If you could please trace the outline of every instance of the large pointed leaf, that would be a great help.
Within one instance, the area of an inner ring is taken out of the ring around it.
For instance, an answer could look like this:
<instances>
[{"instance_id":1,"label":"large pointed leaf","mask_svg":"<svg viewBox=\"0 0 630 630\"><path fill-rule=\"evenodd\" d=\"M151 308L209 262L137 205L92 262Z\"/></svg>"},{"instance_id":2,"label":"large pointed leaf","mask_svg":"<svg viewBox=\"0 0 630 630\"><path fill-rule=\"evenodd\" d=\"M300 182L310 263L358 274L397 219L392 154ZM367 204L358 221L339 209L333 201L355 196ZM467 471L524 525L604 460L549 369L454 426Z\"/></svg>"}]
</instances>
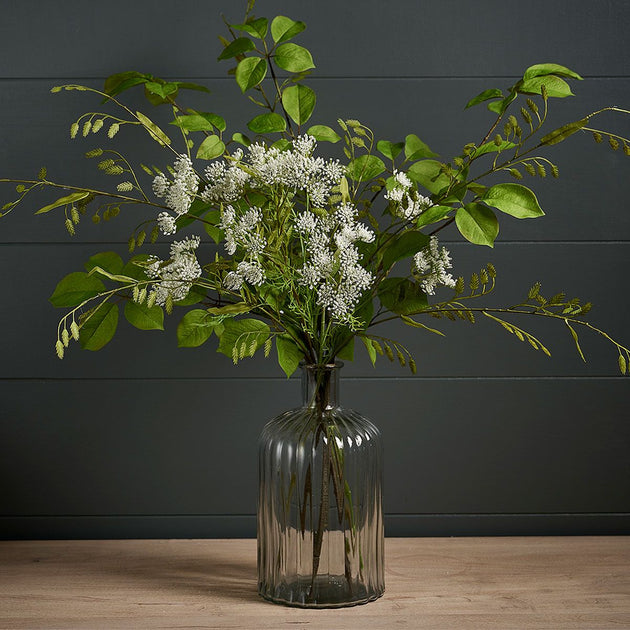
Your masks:
<instances>
[{"instance_id":1,"label":"large pointed leaf","mask_svg":"<svg viewBox=\"0 0 630 630\"><path fill-rule=\"evenodd\" d=\"M275 43L280 43L291 39L301 32L306 29L306 23L299 21L295 21L285 16L276 16L271 23L271 31L272 37Z\"/></svg>"},{"instance_id":2,"label":"large pointed leaf","mask_svg":"<svg viewBox=\"0 0 630 630\"><path fill-rule=\"evenodd\" d=\"M118 305L110 302L106 302L97 307L96 309L83 324L80 329L80 336L79 340L82 348L86 350L95 351L99 350L111 340L116 332L118 320Z\"/></svg>"},{"instance_id":3,"label":"large pointed leaf","mask_svg":"<svg viewBox=\"0 0 630 630\"><path fill-rule=\"evenodd\" d=\"M239 37L226 46L218 58L218 60L222 60L231 58L237 56L255 49L255 45L253 41L246 37Z\"/></svg>"},{"instance_id":4,"label":"large pointed leaf","mask_svg":"<svg viewBox=\"0 0 630 630\"><path fill-rule=\"evenodd\" d=\"M282 104L285 110L292 120L299 125L306 123L312 114L316 100L316 96L314 91L306 86L299 84L286 88L282 93Z\"/></svg>"},{"instance_id":5,"label":"large pointed leaf","mask_svg":"<svg viewBox=\"0 0 630 630\"><path fill-rule=\"evenodd\" d=\"M387 270L396 262L412 256L426 247L429 243L429 237L418 231L408 230L403 232L389 241L387 246L384 250L383 257L383 269Z\"/></svg>"},{"instance_id":6,"label":"large pointed leaf","mask_svg":"<svg viewBox=\"0 0 630 630\"><path fill-rule=\"evenodd\" d=\"M378 288L378 295L382 305L387 309L394 313L408 315L422 311L428 307L427 297L418 284L412 282L406 278L398 277L390 277L382 281Z\"/></svg>"},{"instance_id":7,"label":"large pointed leaf","mask_svg":"<svg viewBox=\"0 0 630 630\"><path fill-rule=\"evenodd\" d=\"M73 272L62 279L57 285L49 300L54 307L74 307L104 291L106 286L96 277L83 272Z\"/></svg>"},{"instance_id":8,"label":"large pointed leaf","mask_svg":"<svg viewBox=\"0 0 630 630\"><path fill-rule=\"evenodd\" d=\"M304 355L292 339L287 335L281 335L276 337L276 347L279 364L287 376L288 379L298 368L300 362L304 359Z\"/></svg>"},{"instance_id":9,"label":"large pointed leaf","mask_svg":"<svg viewBox=\"0 0 630 630\"><path fill-rule=\"evenodd\" d=\"M534 193L528 188L519 184L513 183L505 183L493 186L486 191L483 198L484 203L512 216L520 219L529 218L534 218L545 215Z\"/></svg>"},{"instance_id":10,"label":"large pointed leaf","mask_svg":"<svg viewBox=\"0 0 630 630\"><path fill-rule=\"evenodd\" d=\"M163 330L164 314L162 307L155 305L149 308L146 303L140 304L133 301L129 301L125 303L124 314L127 321L135 327L141 330Z\"/></svg>"},{"instance_id":11,"label":"large pointed leaf","mask_svg":"<svg viewBox=\"0 0 630 630\"><path fill-rule=\"evenodd\" d=\"M311 54L306 48L293 43L285 43L277 47L274 58L275 63L281 68L290 72L297 73L305 71L315 67Z\"/></svg>"},{"instance_id":12,"label":"large pointed leaf","mask_svg":"<svg viewBox=\"0 0 630 630\"><path fill-rule=\"evenodd\" d=\"M458 209L455 217L457 226L461 234L471 243L493 247L497 235L499 230L499 224L493 211L486 206L476 203L470 203L465 206Z\"/></svg>"},{"instance_id":13,"label":"large pointed leaf","mask_svg":"<svg viewBox=\"0 0 630 630\"><path fill-rule=\"evenodd\" d=\"M53 209L83 200L90 196L91 193L87 191L79 191L63 197L58 199L54 202L38 210L35 214L41 214L46 213Z\"/></svg>"},{"instance_id":14,"label":"large pointed leaf","mask_svg":"<svg viewBox=\"0 0 630 630\"><path fill-rule=\"evenodd\" d=\"M258 57L248 57L240 61L236 69L236 81L243 93L261 83L267 73L268 65L266 60Z\"/></svg>"}]
</instances>

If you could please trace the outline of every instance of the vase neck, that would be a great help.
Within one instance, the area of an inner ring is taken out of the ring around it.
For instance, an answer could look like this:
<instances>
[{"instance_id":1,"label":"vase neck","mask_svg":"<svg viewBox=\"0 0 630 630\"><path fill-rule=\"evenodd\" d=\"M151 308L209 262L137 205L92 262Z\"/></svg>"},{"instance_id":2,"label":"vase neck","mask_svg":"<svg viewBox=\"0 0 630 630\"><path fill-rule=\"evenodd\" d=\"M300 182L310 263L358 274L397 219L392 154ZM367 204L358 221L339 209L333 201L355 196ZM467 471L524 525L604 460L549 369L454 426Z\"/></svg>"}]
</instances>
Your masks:
<instances>
[{"instance_id":1,"label":"vase neck","mask_svg":"<svg viewBox=\"0 0 630 630\"><path fill-rule=\"evenodd\" d=\"M338 397L339 387L339 374L343 363L338 361L334 364L316 365L318 364L302 364L302 378L303 406L317 409L321 412L339 407Z\"/></svg>"}]
</instances>

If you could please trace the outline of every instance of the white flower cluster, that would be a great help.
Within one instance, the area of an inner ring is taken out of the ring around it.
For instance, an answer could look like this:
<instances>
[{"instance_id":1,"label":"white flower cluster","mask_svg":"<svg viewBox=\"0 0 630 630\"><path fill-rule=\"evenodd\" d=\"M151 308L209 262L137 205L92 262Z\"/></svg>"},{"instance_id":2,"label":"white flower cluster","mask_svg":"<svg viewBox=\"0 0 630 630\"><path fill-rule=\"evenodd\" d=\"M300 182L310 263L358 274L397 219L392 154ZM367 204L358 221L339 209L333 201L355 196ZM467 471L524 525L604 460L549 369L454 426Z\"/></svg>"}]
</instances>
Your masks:
<instances>
[{"instance_id":1,"label":"white flower cluster","mask_svg":"<svg viewBox=\"0 0 630 630\"><path fill-rule=\"evenodd\" d=\"M258 186L262 185L269 186L281 185L287 188L304 191L308 195L311 206L322 207L326 204L334 186L338 184L345 170L338 160L325 160L320 157L312 157L317 143L312 136L304 135L295 139L292 148L283 151L278 148L268 147L262 144L252 144L248 149L247 159L243 161L243 152L239 148L231 157L229 163L223 160L214 162L207 167L204 174L209 183L202 193L202 199L211 202L222 201L233 202L242 196L247 185Z\"/></svg>"},{"instance_id":2,"label":"white flower cluster","mask_svg":"<svg viewBox=\"0 0 630 630\"><path fill-rule=\"evenodd\" d=\"M192 162L188 156L183 154L178 156L173 167L173 181L169 180L164 174L160 174L155 177L153 183L153 192L159 198L164 198L166 204L178 216L185 214L189 209L199 186L199 178L193 168ZM158 225L163 234L174 234L176 230L174 217L163 211L158 217Z\"/></svg>"},{"instance_id":3,"label":"white flower cluster","mask_svg":"<svg viewBox=\"0 0 630 630\"><path fill-rule=\"evenodd\" d=\"M237 212L233 206L229 205L223 209L222 220L219 226L225 233L225 247L228 254L232 256L240 245L252 257L256 257L263 253L266 244L266 240L258 231L258 227L262 220L262 210L255 206L250 208L238 218Z\"/></svg>"},{"instance_id":4,"label":"white flower cluster","mask_svg":"<svg viewBox=\"0 0 630 630\"><path fill-rule=\"evenodd\" d=\"M376 236L371 230L357 221L357 211L350 203L344 203L337 207L334 213L322 218L307 210L301 213L295 221L295 226L303 236L306 246L308 257L300 271L303 284L318 291L318 304L324 307L339 321L348 321L362 294L373 282L374 276L360 264L361 255L354 243L361 241L372 242Z\"/></svg>"},{"instance_id":5,"label":"white flower cluster","mask_svg":"<svg viewBox=\"0 0 630 630\"><path fill-rule=\"evenodd\" d=\"M153 289L156 293L156 303L163 306L169 297L175 302L186 297L193 282L201 276L202 270L197 260L195 252L200 243L199 236L188 237L182 241L173 242L170 249L170 260L165 261L153 256L148 259L149 265L145 271L149 278L161 280L153 285Z\"/></svg>"},{"instance_id":6,"label":"white flower cluster","mask_svg":"<svg viewBox=\"0 0 630 630\"><path fill-rule=\"evenodd\" d=\"M421 195L414 189L411 181L405 173L400 171L394 170L394 176L396 183L393 188L384 195L385 199L395 202L398 206L397 210L399 215L409 221L416 219L422 212L431 207L432 203L430 199Z\"/></svg>"},{"instance_id":7,"label":"white flower cluster","mask_svg":"<svg viewBox=\"0 0 630 630\"><path fill-rule=\"evenodd\" d=\"M238 217L236 209L230 205L223 209L222 220L219 227L225 231L225 247L228 255L234 255L239 246L244 249L250 260L239 262L235 271L228 272L224 280L224 285L228 290L239 291L244 282L257 286L261 285L265 279L265 273L257 258L262 254L267 243L265 237L258 232L263 217L262 210L255 206L248 209Z\"/></svg>"},{"instance_id":8,"label":"white flower cluster","mask_svg":"<svg viewBox=\"0 0 630 630\"><path fill-rule=\"evenodd\" d=\"M257 261L242 261L237 265L237 269L228 273L224 279L224 285L228 290L235 291L240 290L244 282L257 286L262 285L265 279L265 272Z\"/></svg>"},{"instance_id":9,"label":"white flower cluster","mask_svg":"<svg viewBox=\"0 0 630 630\"><path fill-rule=\"evenodd\" d=\"M419 252L414 255L414 263L415 267L420 274L425 274L425 276L421 281L421 285L424 291L429 295L433 295L437 286L441 285L453 288L456 283L455 279L445 270L452 268L452 264L449 251L445 247L439 248L437 236L433 235L430 239L429 245Z\"/></svg>"}]
</instances>

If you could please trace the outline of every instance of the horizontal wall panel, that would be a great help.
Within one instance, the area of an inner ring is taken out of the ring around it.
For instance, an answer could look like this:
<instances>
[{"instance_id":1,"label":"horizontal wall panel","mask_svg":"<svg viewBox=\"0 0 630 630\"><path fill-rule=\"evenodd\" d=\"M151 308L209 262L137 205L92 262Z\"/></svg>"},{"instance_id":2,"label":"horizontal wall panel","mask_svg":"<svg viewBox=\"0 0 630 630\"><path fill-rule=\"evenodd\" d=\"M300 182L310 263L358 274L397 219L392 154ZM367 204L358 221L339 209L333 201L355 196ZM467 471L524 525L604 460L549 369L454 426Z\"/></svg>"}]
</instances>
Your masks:
<instances>
[{"instance_id":1,"label":"horizontal wall panel","mask_svg":"<svg viewBox=\"0 0 630 630\"><path fill-rule=\"evenodd\" d=\"M256 514L244 515L220 515L210 516L188 515L166 516L162 515L140 516L36 516L0 517L0 539L9 540L60 539L117 539L246 538L256 537ZM446 514L437 515L409 514L402 515L384 514L386 537L448 536L559 535L627 535L630 531L630 514Z\"/></svg>"},{"instance_id":2,"label":"horizontal wall panel","mask_svg":"<svg viewBox=\"0 0 630 630\"><path fill-rule=\"evenodd\" d=\"M314 3L296 3L289 0L258 0L256 14L271 17L281 13L306 22L309 28L296 40L312 50L319 73L325 76L410 76L515 75L515 68L548 61L559 62L585 74L628 74L628 48L626 28L630 20L630 8L624 0L600 2L565 2L492 0L476 3L453 0L383 3L378 0L369 0L359 3L324 0ZM117 0L87 6L78 0L68 0L62 3L5 2L0 37L5 52L0 59L0 77L101 76L130 69L186 77L221 76L230 65L214 61L222 49L216 37L227 33L220 16L223 12L231 23L241 21L246 2L184 0L176 6L142 0L131 3Z\"/></svg>"},{"instance_id":3,"label":"horizontal wall panel","mask_svg":"<svg viewBox=\"0 0 630 630\"><path fill-rule=\"evenodd\" d=\"M166 331L138 331L120 317L118 331L109 345L97 352L82 351L73 341L63 361L58 360L54 351L58 319L67 311L53 308L47 301L59 280L68 273L81 270L88 257L103 248L86 245L63 247L52 245L0 246L0 268L6 293L11 298L0 311L0 328L3 332L3 360L0 366L0 378L187 378L191 377L222 378L281 375L274 353L268 360L261 356L244 360L235 368L228 357L216 353L217 340L215 336L200 348L177 349L176 324L185 311L177 308L174 315L166 318ZM474 326L467 322L418 317L419 321L443 331L445 338L394 321L371 328L374 334L395 339L405 344L415 357L420 375L448 377L461 376L613 376L618 374L616 349L609 342L589 330L580 330L581 344L589 363L583 363L562 320L546 321L541 318L522 316L510 320L537 336L553 352L550 358L519 341L497 324L480 315ZM570 297L577 296L595 303L588 319L625 345L630 346L630 331L627 324L628 300L626 269L630 254L630 243L586 244L501 244L492 249L459 244L449 245L454 263L453 274L468 276L492 261L498 272L496 293L470 303L470 307L507 306L521 302L535 281L542 281L542 293L548 297L564 290ZM360 342L356 350L357 363L346 368L352 375L397 377L409 375L408 369L392 365L381 356L374 371ZM446 298L450 293L446 291L435 296ZM116 247L124 257L124 248ZM401 263L401 273L407 273Z\"/></svg>"},{"instance_id":4,"label":"horizontal wall panel","mask_svg":"<svg viewBox=\"0 0 630 630\"><path fill-rule=\"evenodd\" d=\"M40 166L47 166L49 180L110 191L129 176L104 176L97 168L98 160L86 160L83 153L96 147L121 151L139 171L138 176L150 199L157 202L151 191L151 178L138 168L140 161L164 169L174 160L171 151L160 148L141 128L126 126L110 141L104 131L71 140L68 131L71 123L86 111L118 111L99 104L99 98L84 92L49 94L48 89L59 80L26 81L8 81L0 92L0 177L35 179ZM446 161L459 154L465 142L480 142L495 118L482 107L462 111L467 99L496 83L480 79L441 80L437 79L383 80L325 80L311 81L320 98L312 122L333 125L338 118L357 118L373 129L377 139L403 140L408 133L415 133ZM630 216L622 200L630 197L629 159L620 151L614 153L606 143L596 146L589 134L578 134L544 152L560 168L560 179L525 176L522 183L533 187L546 214L545 218L522 221L503 215L499 240L630 240ZM143 221L154 218L160 210L124 205L122 214L113 221L92 226L90 218L96 206L77 228L77 234L72 240L66 232L61 209L33 218L34 211L66 193L58 190L32 193L8 216L0 220L0 242L42 242L97 241L126 243L133 228ZM608 105L630 104L630 79L593 79L575 85L576 98L551 101L548 131ZM242 96L234 81L207 81L213 92L210 96L192 93L181 102L200 110L218 112L228 120L227 138L235 131L246 131L245 123L261 111ZM172 134L175 149L183 152L183 145L169 122L173 119L167 108L152 109L137 90L124 100L134 109L142 109ZM630 137L630 118L608 113L592 124ZM321 142L319 152L341 158L341 146ZM0 183L1 204L17 198L12 186ZM442 234L447 238L459 238L454 226ZM507 175L486 183L516 180ZM488 167L489 161L478 166L477 175ZM383 204L375 204L375 214L380 215ZM504 87L511 83L504 79L497 84ZM90 85L100 88L100 82L92 81Z\"/></svg>"},{"instance_id":5,"label":"horizontal wall panel","mask_svg":"<svg viewBox=\"0 0 630 630\"><path fill-rule=\"evenodd\" d=\"M299 386L294 382L255 379L220 381L198 379L185 381L26 381L0 382L3 411L0 427L1 512L3 516L198 515L247 515L255 512L257 468L256 440L266 420L297 402ZM392 514L559 514L626 513L630 511L630 469L626 455L630 441L627 419L628 384L616 379L524 380L402 380L392 381L348 379L342 383L342 403L367 413L383 431L386 452L385 511Z\"/></svg>"}]
</instances>

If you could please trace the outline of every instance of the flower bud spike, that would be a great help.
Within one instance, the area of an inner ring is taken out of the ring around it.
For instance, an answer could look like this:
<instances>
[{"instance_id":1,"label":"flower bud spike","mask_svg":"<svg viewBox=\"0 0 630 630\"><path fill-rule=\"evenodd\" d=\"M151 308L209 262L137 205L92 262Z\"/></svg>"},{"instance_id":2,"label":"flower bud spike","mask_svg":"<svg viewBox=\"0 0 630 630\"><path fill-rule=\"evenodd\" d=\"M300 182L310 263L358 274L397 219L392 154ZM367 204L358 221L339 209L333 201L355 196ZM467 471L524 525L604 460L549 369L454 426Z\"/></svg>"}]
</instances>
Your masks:
<instances>
[{"instance_id":1,"label":"flower bud spike","mask_svg":"<svg viewBox=\"0 0 630 630\"><path fill-rule=\"evenodd\" d=\"M75 341L79 341L79 337L80 333L79 328L76 322L73 320L70 326L70 332L72 336L72 337Z\"/></svg>"},{"instance_id":2,"label":"flower bud spike","mask_svg":"<svg viewBox=\"0 0 630 630\"><path fill-rule=\"evenodd\" d=\"M67 218L65 221L65 225L66 229L70 236L74 236L75 234L75 230L74 225L71 219Z\"/></svg>"},{"instance_id":3,"label":"flower bud spike","mask_svg":"<svg viewBox=\"0 0 630 630\"><path fill-rule=\"evenodd\" d=\"M62 331L61 336L61 340L63 344L64 347L68 347L69 343L69 335L68 331L65 327Z\"/></svg>"},{"instance_id":4,"label":"flower bud spike","mask_svg":"<svg viewBox=\"0 0 630 630\"><path fill-rule=\"evenodd\" d=\"M55 347L56 353L59 359L63 359L64 355L64 346L61 340L58 339L55 345Z\"/></svg>"}]
</instances>

